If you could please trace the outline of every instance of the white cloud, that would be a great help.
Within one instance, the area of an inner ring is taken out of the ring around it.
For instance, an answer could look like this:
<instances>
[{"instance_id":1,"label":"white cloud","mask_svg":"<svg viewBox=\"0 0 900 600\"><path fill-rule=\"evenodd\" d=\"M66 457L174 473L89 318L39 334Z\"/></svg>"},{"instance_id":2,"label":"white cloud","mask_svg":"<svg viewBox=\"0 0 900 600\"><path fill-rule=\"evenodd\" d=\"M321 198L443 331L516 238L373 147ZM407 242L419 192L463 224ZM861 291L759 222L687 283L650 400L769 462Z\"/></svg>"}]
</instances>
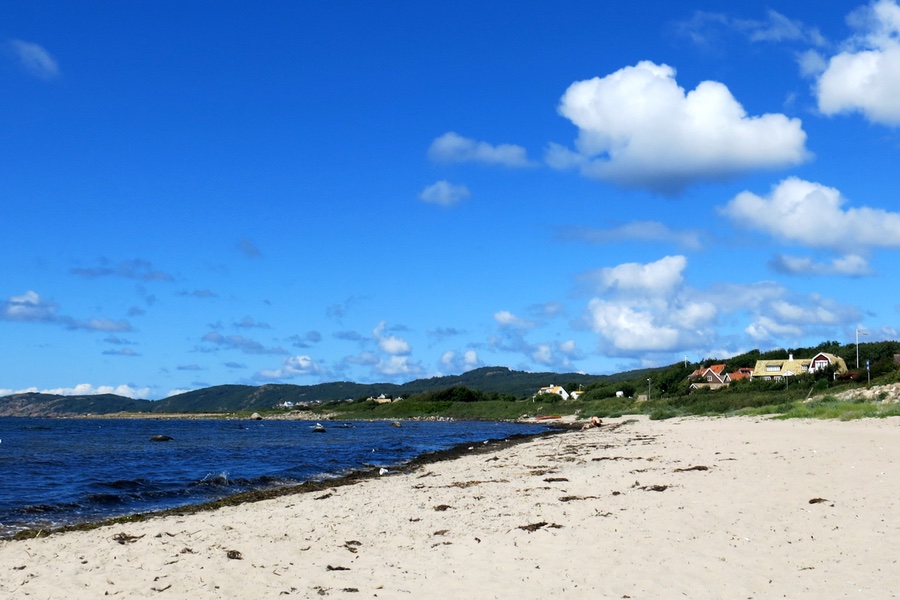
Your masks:
<instances>
[{"instance_id":1,"label":"white cloud","mask_svg":"<svg viewBox=\"0 0 900 600\"><path fill-rule=\"evenodd\" d=\"M894 0L879 0L851 15L848 22L857 29L857 33L845 43L846 49L830 58L824 71L818 79L815 86L820 111L827 115L852 112L860 112L871 122L900 127L900 103L896 102L900 94L900 8Z\"/></svg>"},{"instance_id":2,"label":"white cloud","mask_svg":"<svg viewBox=\"0 0 900 600\"><path fill-rule=\"evenodd\" d=\"M488 143L464 137L454 132L448 132L434 140L428 150L429 157L436 162L452 163L475 162L512 167L526 167L532 164L528 159L526 150L520 146L509 144L492 145Z\"/></svg>"},{"instance_id":3,"label":"white cloud","mask_svg":"<svg viewBox=\"0 0 900 600\"><path fill-rule=\"evenodd\" d=\"M675 193L696 182L726 178L761 168L778 168L798 164L809 158L805 146L806 135L798 119L790 119L781 114L748 115L723 83L704 81L688 94L676 83L674 68L644 61L606 76L573 83L562 97L558 112L578 126L577 153L552 144L546 155L547 163L557 168L578 167L583 174L627 186L647 188L667 193Z\"/></svg>"},{"instance_id":4,"label":"white cloud","mask_svg":"<svg viewBox=\"0 0 900 600\"><path fill-rule=\"evenodd\" d=\"M147 399L152 391L149 387L141 388L135 388L129 385L124 385L112 386L104 385L96 386L92 384L83 383L70 387L40 389L33 387L18 390L6 389L0 389L0 396L23 393L36 393L71 396L110 394L114 394L135 399Z\"/></svg>"},{"instance_id":5,"label":"white cloud","mask_svg":"<svg viewBox=\"0 0 900 600\"><path fill-rule=\"evenodd\" d=\"M419 199L427 203L436 204L444 206L452 206L472 195L465 185L460 185L452 184L445 180L441 180L425 188L419 195Z\"/></svg>"},{"instance_id":6,"label":"white cloud","mask_svg":"<svg viewBox=\"0 0 900 600\"><path fill-rule=\"evenodd\" d=\"M374 370L379 374L388 376L407 375L421 374L422 370L418 365L410 363L410 356L398 356L394 355L385 360L381 360L374 366Z\"/></svg>"},{"instance_id":7,"label":"white cloud","mask_svg":"<svg viewBox=\"0 0 900 600\"><path fill-rule=\"evenodd\" d=\"M792 294L784 287L771 282L748 284L719 284L706 289L695 289L685 284L683 274L687 262L673 261L665 269L666 259L644 265L630 263L599 271L608 273L610 285L603 289L604 296L591 299L587 304L585 321L597 335L601 351L637 356L652 352L684 352L721 345L720 329L723 325L745 327L745 332L754 339L796 346L803 337L811 335L833 336L835 328L857 321L860 315L855 307L840 304L816 294L801 296ZM651 284L654 271L667 281L657 287ZM631 281L632 285L618 286L618 281Z\"/></svg>"},{"instance_id":8,"label":"white cloud","mask_svg":"<svg viewBox=\"0 0 900 600\"><path fill-rule=\"evenodd\" d=\"M461 354L451 350L444 352L440 360L443 370L450 372L465 372L483 366L475 350L470 349Z\"/></svg>"},{"instance_id":9,"label":"white cloud","mask_svg":"<svg viewBox=\"0 0 900 600\"><path fill-rule=\"evenodd\" d=\"M496 312L493 316L495 321L501 326L505 327L522 328L527 329L536 326L533 322L521 318L506 310Z\"/></svg>"},{"instance_id":10,"label":"white cloud","mask_svg":"<svg viewBox=\"0 0 900 600\"><path fill-rule=\"evenodd\" d=\"M623 293L655 296L667 294L675 288L683 283L683 272L687 265L687 260L683 255L668 256L649 264L631 263L625 263L614 267L601 269L587 275L586 278L596 281L601 290L612 290Z\"/></svg>"},{"instance_id":11,"label":"white cloud","mask_svg":"<svg viewBox=\"0 0 900 600\"><path fill-rule=\"evenodd\" d=\"M785 241L826 248L845 249L874 246L900 248L900 213L865 207L859 208L843 209L846 200L837 189L792 177L784 180L775 186L767 197L762 197L747 191L740 193L722 208L722 212L740 226L761 231Z\"/></svg>"},{"instance_id":12,"label":"white cloud","mask_svg":"<svg viewBox=\"0 0 900 600\"><path fill-rule=\"evenodd\" d=\"M269 370L261 370L258 374L257 378L283 380L305 375L316 375L325 373L325 369L317 363L308 355L298 355L286 358L280 368Z\"/></svg>"},{"instance_id":13,"label":"white cloud","mask_svg":"<svg viewBox=\"0 0 900 600\"><path fill-rule=\"evenodd\" d=\"M21 295L9 297L6 301L0 301L0 320L36 323L45 323L62 325L71 330L80 330L110 332L118 332L131 331L132 327L128 321L104 318L80 319L58 314L58 306L53 302L44 300L34 290L30 290Z\"/></svg>"},{"instance_id":14,"label":"white cloud","mask_svg":"<svg viewBox=\"0 0 900 600\"><path fill-rule=\"evenodd\" d=\"M659 323L655 315L649 310L636 309L621 302L609 302L595 298L590 301L588 308L592 317L593 330L611 342L618 350L633 351L661 351L677 349L679 340L679 331L673 326Z\"/></svg>"},{"instance_id":15,"label":"white cloud","mask_svg":"<svg viewBox=\"0 0 900 600\"><path fill-rule=\"evenodd\" d=\"M401 338L393 335L384 336L384 331L386 327L386 321L381 321L377 327L373 330L373 334L381 350L386 353L393 356L406 355L410 353L411 348L408 342Z\"/></svg>"},{"instance_id":16,"label":"white cloud","mask_svg":"<svg viewBox=\"0 0 900 600\"><path fill-rule=\"evenodd\" d=\"M22 295L9 297L0 307L0 318L11 321L38 322L54 322L58 320L56 304L43 300L34 290L28 290Z\"/></svg>"},{"instance_id":17,"label":"white cloud","mask_svg":"<svg viewBox=\"0 0 900 600\"><path fill-rule=\"evenodd\" d=\"M49 52L41 46L34 43L16 39L8 41L8 44L19 61L20 65L30 74L41 79L48 80L52 79L58 76L60 71L57 62Z\"/></svg>"},{"instance_id":18,"label":"white cloud","mask_svg":"<svg viewBox=\"0 0 900 600\"><path fill-rule=\"evenodd\" d=\"M797 257L778 254L769 263L772 268L779 272L792 275L833 275L855 277L859 277L871 274L871 269L866 259L858 255L850 254L833 259L830 263L817 262L808 257Z\"/></svg>"}]
</instances>

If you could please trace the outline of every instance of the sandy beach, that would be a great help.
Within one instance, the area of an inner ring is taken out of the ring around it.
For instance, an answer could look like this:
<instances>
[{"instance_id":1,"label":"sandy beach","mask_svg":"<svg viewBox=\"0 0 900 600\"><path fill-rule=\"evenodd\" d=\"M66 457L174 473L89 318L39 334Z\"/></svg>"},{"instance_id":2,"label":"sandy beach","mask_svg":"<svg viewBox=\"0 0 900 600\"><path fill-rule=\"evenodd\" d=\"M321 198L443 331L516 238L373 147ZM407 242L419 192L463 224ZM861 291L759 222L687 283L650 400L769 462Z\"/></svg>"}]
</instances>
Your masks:
<instances>
[{"instance_id":1,"label":"sandy beach","mask_svg":"<svg viewBox=\"0 0 900 600\"><path fill-rule=\"evenodd\" d=\"M602 427L541 438L493 452L477 452L345 486L194 514L171 516L24 541L0 541L0 598L320 598L626 598L639 599L898 598L900 588L900 419L850 421L776 421L746 418L651 420L630 417L606 421Z\"/></svg>"}]
</instances>

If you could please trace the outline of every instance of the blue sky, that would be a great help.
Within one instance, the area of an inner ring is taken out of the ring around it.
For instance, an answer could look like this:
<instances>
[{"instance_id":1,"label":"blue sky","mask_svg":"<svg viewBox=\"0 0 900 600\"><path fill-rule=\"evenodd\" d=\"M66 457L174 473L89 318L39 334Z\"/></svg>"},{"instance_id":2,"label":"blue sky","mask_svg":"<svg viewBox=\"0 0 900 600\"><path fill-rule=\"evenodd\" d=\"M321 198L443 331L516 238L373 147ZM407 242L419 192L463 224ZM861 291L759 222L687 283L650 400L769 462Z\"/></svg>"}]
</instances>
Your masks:
<instances>
[{"instance_id":1,"label":"blue sky","mask_svg":"<svg viewBox=\"0 0 900 600\"><path fill-rule=\"evenodd\" d=\"M4 226L0 246L0 394L34 390L68 394L110 392L147 399L224 383L400 382L497 365L532 371L604 373L745 352L837 341L897 339L900 211L897 195L900 148L900 6L895 2L677 2L309 2L5 3L0 9L0 214Z\"/></svg>"}]
</instances>

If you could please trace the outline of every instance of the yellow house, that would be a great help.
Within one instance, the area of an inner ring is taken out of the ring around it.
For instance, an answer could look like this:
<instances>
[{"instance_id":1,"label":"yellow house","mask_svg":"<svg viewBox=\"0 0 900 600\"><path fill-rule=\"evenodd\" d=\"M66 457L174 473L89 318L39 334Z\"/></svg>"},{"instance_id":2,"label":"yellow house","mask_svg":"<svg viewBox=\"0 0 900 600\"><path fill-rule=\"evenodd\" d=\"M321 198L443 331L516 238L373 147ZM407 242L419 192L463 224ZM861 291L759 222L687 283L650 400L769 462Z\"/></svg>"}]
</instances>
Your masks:
<instances>
[{"instance_id":1,"label":"yellow house","mask_svg":"<svg viewBox=\"0 0 900 600\"><path fill-rule=\"evenodd\" d=\"M786 377L796 376L827 369L833 368L836 374L845 374L848 370L846 364L842 358L829 353L821 352L810 359L795 359L791 353L787 359L774 359L757 361L750 379L759 378L766 380L780 380Z\"/></svg>"}]
</instances>

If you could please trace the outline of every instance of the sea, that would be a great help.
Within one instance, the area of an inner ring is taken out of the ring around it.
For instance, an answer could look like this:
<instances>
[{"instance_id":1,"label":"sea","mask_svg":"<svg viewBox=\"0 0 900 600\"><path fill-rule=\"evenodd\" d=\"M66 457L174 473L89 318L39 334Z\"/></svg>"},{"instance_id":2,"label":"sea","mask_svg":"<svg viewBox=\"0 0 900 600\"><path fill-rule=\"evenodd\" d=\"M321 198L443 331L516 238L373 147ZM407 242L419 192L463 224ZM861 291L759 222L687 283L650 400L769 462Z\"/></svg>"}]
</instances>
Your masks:
<instances>
[{"instance_id":1,"label":"sea","mask_svg":"<svg viewBox=\"0 0 900 600\"><path fill-rule=\"evenodd\" d=\"M487 421L402 421L399 427L388 421L324 422L325 432L314 432L312 422L295 420L163 419L64 419L1 417L0 422L0 539L26 529L46 529L201 503L244 492L342 476L358 470L396 468L421 455L453 447L543 432L547 426ZM172 439L151 442L155 435Z\"/></svg>"}]
</instances>

